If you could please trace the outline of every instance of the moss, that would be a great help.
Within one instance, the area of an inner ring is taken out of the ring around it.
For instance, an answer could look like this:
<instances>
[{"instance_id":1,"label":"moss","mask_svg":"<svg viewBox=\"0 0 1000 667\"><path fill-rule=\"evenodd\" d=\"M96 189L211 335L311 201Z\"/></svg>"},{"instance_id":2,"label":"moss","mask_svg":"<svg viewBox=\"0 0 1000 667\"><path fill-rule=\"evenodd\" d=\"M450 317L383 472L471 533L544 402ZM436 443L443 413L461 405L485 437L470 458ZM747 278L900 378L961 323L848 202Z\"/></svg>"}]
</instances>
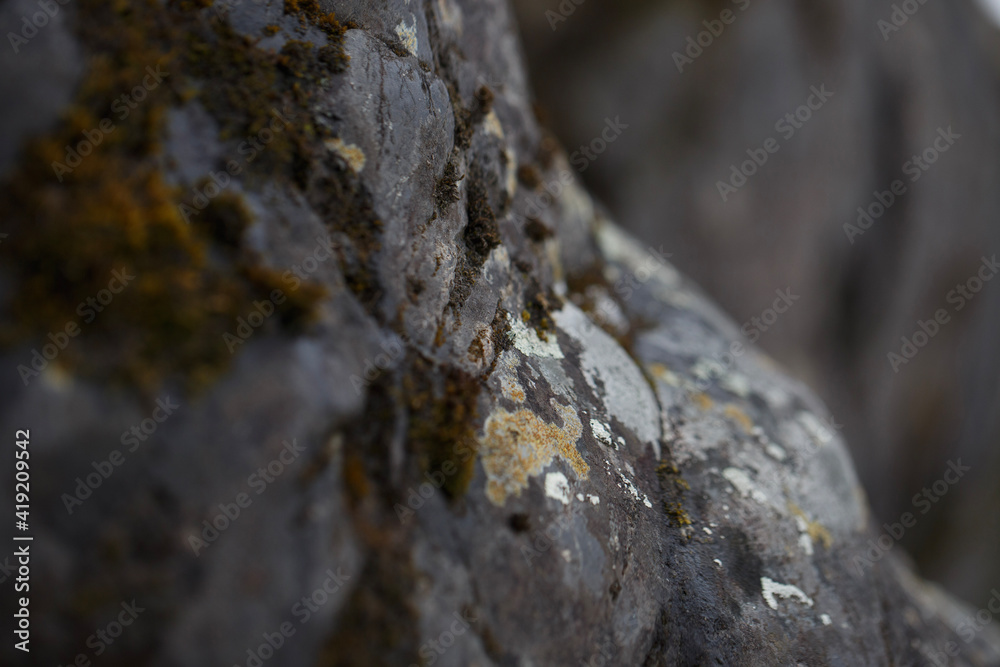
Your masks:
<instances>
[{"instance_id":1,"label":"moss","mask_svg":"<svg viewBox=\"0 0 1000 667\"><path fill-rule=\"evenodd\" d=\"M473 104L468 108L463 105L457 89L453 83L447 82L455 123L454 140L456 148L463 150L470 147L472 135L476 126L483 121L492 108L494 96L491 90L485 86L478 88L474 94Z\"/></svg>"},{"instance_id":2,"label":"moss","mask_svg":"<svg viewBox=\"0 0 1000 667\"><path fill-rule=\"evenodd\" d=\"M532 190L538 189L542 184L542 178L539 170L534 164L521 164L517 170L517 177L519 182Z\"/></svg>"},{"instance_id":3,"label":"moss","mask_svg":"<svg viewBox=\"0 0 1000 667\"><path fill-rule=\"evenodd\" d=\"M417 458L422 471L429 474L443 473L444 481L441 488L449 498L455 499L463 496L474 474L476 442L474 425L477 417L477 402L481 387L479 379L455 368L436 367L428 360L417 358L404 380L403 390L408 406L409 419L407 432L408 448Z\"/></svg>"},{"instance_id":4,"label":"moss","mask_svg":"<svg viewBox=\"0 0 1000 667\"><path fill-rule=\"evenodd\" d=\"M501 241L495 215L489 201L486 189L480 179L472 178L469 184L468 191L467 210L468 222L463 233L463 238L466 246L473 257L473 261L480 266L484 263L492 249L500 245Z\"/></svg>"},{"instance_id":5,"label":"moss","mask_svg":"<svg viewBox=\"0 0 1000 667\"><path fill-rule=\"evenodd\" d=\"M327 169L313 180L307 194L310 204L319 214L339 245L338 254L347 285L369 311L375 313L381 295L376 274L375 261L381 246L380 237L382 229L382 223L375 214L370 194L362 187L357 175L339 163L328 165Z\"/></svg>"},{"instance_id":6,"label":"moss","mask_svg":"<svg viewBox=\"0 0 1000 667\"><path fill-rule=\"evenodd\" d=\"M282 46L278 62L280 67L291 76L300 79L308 78L316 59L312 56L313 46L311 42L296 40L289 40Z\"/></svg>"},{"instance_id":7,"label":"moss","mask_svg":"<svg viewBox=\"0 0 1000 667\"><path fill-rule=\"evenodd\" d=\"M343 467L343 479L349 502L355 507L369 495L370 485L365 469L363 460L355 451L348 451L345 455Z\"/></svg>"},{"instance_id":8,"label":"moss","mask_svg":"<svg viewBox=\"0 0 1000 667\"><path fill-rule=\"evenodd\" d=\"M477 103L474 119L475 123L479 121L491 111L495 97L491 89L484 85L476 90L474 95Z\"/></svg>"},{"instance_id":9,"label":"moss","mask_svg":"<svg viewBox=\"0 0 1000 667\"><path fill-rule=\"evenodd\" d=\"M541 243L554 236L554 232L550 228L540 221L534 218L528 218L525 227L525 232L529 239L536 243Z\"/></svg>"},{"instance_id":10,"label":"moss","mask_svg":"<svg viewBox=\"0 0 1000 667\"><path fill-rule=\"evenodd\" d=\"M304 24L308 23L320 29L331 39L342 39L345 30L336 19L335 12L323 12L318 0L284 0L284 14L297 15Z\"/></svg>"},{"instance_id":11,"label":"moss","mask_svg":"<svg viewBox=\"0 0 1000 667\"><path fill-rule=\"evenodd\" d=\"M434 195L437 206L442 211L446 209L452 204L460 200L460 195L458 186L458 182L464 179L464 175L460 176L454 160L450 160L446 165L442 177L437 181Z\"/></svg>"},{"instance_id":12,"label":"moss","mask_svg":"<svg viewBox=\"0 0 1000 667\"><path fill-rule=\"evenodd\" d=\"M363 571L358 576L352 576L353 589L338 616L338 628L325 640L316 663L316 667L355 667L368 664L373 667L388 667L422 662L417 653L419 638L419 613L413 602L418 574L405 548L395 543L390 536L380 531L369 530L368 541L371 548Z\"/></svg>"},{"instance_id":13,"label":"moss","mask_svg":"<svg viewBox=\"0 0 1000 667\"><path fill-rule=\"evenodd\" d=\"M190 207L190 193L168 187L161 171L160 142L166 109L188 101L191 91L203 90L202 101L220 123L222 138L239 139L261 131L277 111L291 119L249 168L274 180L285 175L302 183L317 139L302 101L315 94L318 57L306 43L291 43L279 54L261 51L225 23L200 11L206 3L127 0L111 3L81 0L74 28L90 57L88 70L61 122L48 135L28 141L17 166L0 189L0 211L13 232L2 250L18 260L10 262L13 285L6 308L11 316L1 332L7 344L36 339L61 329L79 314L78 306L107 287L112 271L125 269L136 278L102 310L81 325L82 333L59 357L60 364L84 376L112 379L150 391L168 376L180 375L190 388L203 385L226 366L230 356L222 339L252 302L283 288L288 298L277 321L294 328L309 322L324 291L312 283L288 291L277 272L266 268L242 245L243 232L252 220L238 195L224 191L199 210ZM114 129L71 171L53 164L67 162L67 146L78 146L87 130L92 136L104 117L114 121ZM147 65L163 70L163 82L147 90L146 99L131 106L114 105L120 96L148 76ZM180 204L188 204L191 215L181 213Z\"/></svg>"},{"instance_id":14,"label":"moss","mask_svg":"<svg viewBox=\"0 0 1000 667\"><path fill-rule=\"evenodd\" d=\"M530 278L525 301L525 307L521 314L522 321L527 325L535 329L537 336L544 341L548 341L548 333L554 330L554 324L551 313L554 304L559 304L559 298L553 293L546 294L534 278Z\"/></svg>"},{"instance_id":15,"label":"moss","mask_svg":"<svg viewBox=\"0 0 1000 667\"><path fill-rule=\"evenodd\" d=\"M678 466L667 459L657 465L656 470L660 485L666 496L663 502L664 510L674 526L680 528L691 525L692 521L682 503L683 495L690 490L690 484L681 476Z\"/></svg>"}]
</instances>

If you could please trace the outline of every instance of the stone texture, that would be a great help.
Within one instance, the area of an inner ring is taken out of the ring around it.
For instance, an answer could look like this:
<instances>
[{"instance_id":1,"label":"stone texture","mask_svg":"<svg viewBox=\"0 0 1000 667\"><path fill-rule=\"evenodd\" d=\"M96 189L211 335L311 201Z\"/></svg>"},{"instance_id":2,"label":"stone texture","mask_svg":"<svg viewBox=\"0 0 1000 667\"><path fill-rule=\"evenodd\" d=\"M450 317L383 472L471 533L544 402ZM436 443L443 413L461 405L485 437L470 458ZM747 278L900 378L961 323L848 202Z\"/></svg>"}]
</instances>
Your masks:
<instances>
[{"instance_id":1,"label":"stone texture","mask_svg":"<svg viewBox=\"0 0 1000 667\"><path fill-rule=\"evenodd\" d=\"M867 507L842 439L817 400L755 349L740 347L736 326L669 263L644 249L606 218L570 172L565 156L534 120L509 7L504 2L327 3L345 22L346 69L324 74L306 111L317 128L313 158L296 177L238 178L232 186L253 217L240 242L262 266L279 272L335 242L335 260L315 261L307 279L326 288L313 321L300 329L264 325L247 338L218 377L196 392L168 377L153 395L54 365L25 386L15 369L40 342L26 339L9 347L1 363L2 432L31 428L34 553L32 568L33 660L68 663L79 653L95 658L89 638L133 598L144 610L99 659L102 664L254 664L249 650L275 665L576 665L602 656L610 664L918 664L956 640L962 650L952 665L1000 665L1000 643L992 626L959 641L964 610L913 575L893 554L858 568L870 533ZM184 192L240 140L218 134L198 101L172 107L164 126L162 170ZM170 396L180 407L70 514L64 497L124 440L123 432L154 414L155 399ZM280 22L279 31L247 49L277 49L296 26L271 3L230 3L224 19L248 35ZM259 647L285 623L294 633L272 651ZM559 184L559 197L545 199L539 183ZM243 497L238 518L218 518ZM224 526L215 537L204 530L206 520ZM9 498L12 475L4 474L0 491Z\"/></svg>"}]
</instances>

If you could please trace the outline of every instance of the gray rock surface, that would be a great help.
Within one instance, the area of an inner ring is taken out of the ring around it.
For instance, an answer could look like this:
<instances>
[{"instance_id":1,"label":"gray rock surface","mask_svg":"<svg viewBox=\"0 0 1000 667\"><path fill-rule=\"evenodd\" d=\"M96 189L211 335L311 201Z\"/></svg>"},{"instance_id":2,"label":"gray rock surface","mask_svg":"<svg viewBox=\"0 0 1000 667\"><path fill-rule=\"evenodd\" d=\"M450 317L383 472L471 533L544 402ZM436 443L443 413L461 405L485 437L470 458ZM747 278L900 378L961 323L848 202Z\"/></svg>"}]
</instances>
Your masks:
<instances>
[{"instance_id":1,"label":"gray rock surface","mask_svg":"<svg viewBox=\"0 0 1000 667\"><path fill-rule=\"evenodd\" d=\"M594 141L609 116L629 127L580 173L588 189L603 201L627 230L664 252L747 330L748 336L819 393L843 428L860 476L879 521L893 521L914 508L911 498L942 475L949 459L959 457L973 469L901 541L925 573L965 599L983 604L1000 578L1000 522L981 520L983 507L996 506L1000 429L1000 291L993 280L970 300L947 301L950 292L977 274L982 258L1000 251L1000 195L997 190L1000 28L986 18L977 1L909 3L900 29L889 21L902 2L860 0L747 2L583 3L562 21L549 14L573 3L516 1L532 79L551 126L570 152ZM724 202L717 187L770 136L780 148ZM947 324L895 372L888 359L941 307L949 314ZM797 128L783 119L807 100L814 85L834 95ZM913 157L924 153L947 127L960 136L947 151L915 171ZM791 310L763 326L754 323L786 287L799 297ZM883 213L876 197L898 179L905 189ZM705 26L732 10L732 21L713 37ZM867 230L858 226L858 207L871 208L876 217ZM687 38L705 43L700 55Z\"/></svg>"},{"instance_id":2,"label":"gray rock surface","mask_svg":"<svg viewBox=\"0 0 1000 667\"><path fill-rule=\"evenodd\" d=\"M323 4L344 21L344 34L297 23L274 3L229 3L224 20L247 36L281 25L242 54L281 49L302 29L318 48L341 44L350 62L270 98L285 113L309 120L297 171L280 162L265 179L249 170L229 184L252 220L235 240L218 229L207 250L221 267L233 244L254 261L254 271L302 266L307 282L325 287L313 320L297 327L252 321L253 299L236 309L253 326L245 338L233 317L225 330L244 338L220 374L194 389L183 382L183 367L155 385L104 382L88 365L53 364L25 383L17 371L45 336L11 343L1 362L2 432L32 431L32 664L72 662L79 653L99 664L208 665L576 665L580 664L921 665L955 645L951 665L1000 665L1000 641L992 625L969 634L964 609L914 575L893 553L865 561L870 532L867 506L842 439L815 398L753 348L738 346L737 327L666 261L640 246L603 215L534 118L509 8L500 0ZM202 96L180 96L164 111L162 150L149 156L182 194L238 151L239 137L214 129L228 122L225 77L208 74ZM2 266L7 301L23 289L18 267L32 259L12 253ZM117 450L124 460L88 492L75 490ZM110 627L124 604L143 609L120 635ZM166 8L196 13L180 29L194 32L215 9ZM108 352L80 339L109 368L130 351ZM8 208L13 248L29 228ZM2 581L5 618L12 612L12 578ZM214 331L211 344L225 353L228 339ZM3 474L0 493L10 498L12 474ZM24 660L6 642L4 661ZM296 72L294 50L280 66Z\"/></svg>"}]
</instances>

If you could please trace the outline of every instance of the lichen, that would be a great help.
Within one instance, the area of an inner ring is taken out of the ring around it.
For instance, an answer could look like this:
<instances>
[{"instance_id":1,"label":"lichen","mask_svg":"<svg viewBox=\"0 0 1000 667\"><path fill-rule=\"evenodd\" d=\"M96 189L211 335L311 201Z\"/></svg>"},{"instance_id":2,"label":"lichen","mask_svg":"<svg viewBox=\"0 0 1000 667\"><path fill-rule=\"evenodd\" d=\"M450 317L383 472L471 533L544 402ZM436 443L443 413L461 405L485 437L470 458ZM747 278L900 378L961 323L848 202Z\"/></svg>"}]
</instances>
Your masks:
<instances>
[{"instance_id":1,"label":"lichen","mask_svg":"<svg viewBox=\"0 0 1000 667\"><path fill-rule=\"evenodd\" d=\"M570 406L561 405L554 400L550 403L562 420L562 425L548 423L526 407L512 413L502 408L493 412L483 425L484 434L479 444L484 470L487 476L486 496L497 506L502 506L511 495L518 496L527 488L529 478L538 475L557 457L566 462L582 480L587 478L590 468L576 447L583 429L575 410Z\"/></svg>"}]
</instances>

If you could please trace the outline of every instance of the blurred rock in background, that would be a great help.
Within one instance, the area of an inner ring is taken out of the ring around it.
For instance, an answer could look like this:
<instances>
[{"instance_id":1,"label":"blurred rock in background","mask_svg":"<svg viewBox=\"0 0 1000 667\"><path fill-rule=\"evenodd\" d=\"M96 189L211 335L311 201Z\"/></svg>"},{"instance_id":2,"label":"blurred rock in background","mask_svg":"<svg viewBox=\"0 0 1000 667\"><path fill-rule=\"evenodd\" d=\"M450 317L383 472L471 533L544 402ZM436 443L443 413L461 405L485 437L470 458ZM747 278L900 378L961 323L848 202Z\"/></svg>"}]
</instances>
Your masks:
<instances>
[{"instance_id":1,"label":"blurred rock in background","mask_svg":"<svg viewBox=\"0 0 1000 667\"><path fill-rule=\"evenodd\" d=\"M748 328L743 331L819 391L843 427L879 522L895 522L906 511L919 517L901 540L924 573L973 603L984 602L1000 581L998 420L1000 364L1000 281L986 282L978 294L951 291L978 275L983 259L1000 252L998 168L1000 149L997 61L998 30L973 2L905 4L911 14L894 14L893 3L861 1L585 2L517 1L532 82L547 123L570 152L586 145L573 163L616 220L654 246L658 246ZM958 459L972 470L938 499L932 487ZM767 313L780 289L799 297L783 314ZM607 119L628 126L599 152ZM877 214L885 202L882 215L859 226L859 206ZM931 333L937 310L945 323L924 341L919 322ZM914 498L928 487L934 500ZM743 180L733 174L734 165L750 175ZM825 102L813 90L833 93Z\"/></svg>"}]
</instances>

